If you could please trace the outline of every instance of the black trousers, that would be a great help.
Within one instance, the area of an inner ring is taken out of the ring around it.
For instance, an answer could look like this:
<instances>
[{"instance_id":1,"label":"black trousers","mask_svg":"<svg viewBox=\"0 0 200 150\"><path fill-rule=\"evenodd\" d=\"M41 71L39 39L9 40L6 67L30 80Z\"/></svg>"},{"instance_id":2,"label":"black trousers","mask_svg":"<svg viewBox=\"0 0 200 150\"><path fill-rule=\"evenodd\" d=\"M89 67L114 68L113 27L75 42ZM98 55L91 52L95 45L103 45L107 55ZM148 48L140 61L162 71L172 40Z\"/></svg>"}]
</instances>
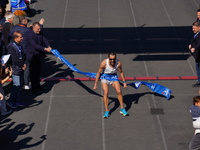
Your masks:
<instances>
[{"instance_id":1,"label":"black trousers","mask_svg":"<svg viewBox=\"0 0 200 150\"><path fill-rule=\"evenodd\" d=\"M191 140L189 146L189 150L200 150L200 133L199 133L195 135L194 135Z\"/></svg>"},{"instance_id":2,"label":"black trousers","mask_svg":"<svg viewBox=\"0 0 200 150\"><path fill-rule=\"evenodd\" d=\"M30 76L31 86L32 90L36 90L39 86L40 88L40 81L41 67L42 63L41 62L42 56L40 55L33 55L33 56L30 62Z\"/></svg>"}]
</instances>

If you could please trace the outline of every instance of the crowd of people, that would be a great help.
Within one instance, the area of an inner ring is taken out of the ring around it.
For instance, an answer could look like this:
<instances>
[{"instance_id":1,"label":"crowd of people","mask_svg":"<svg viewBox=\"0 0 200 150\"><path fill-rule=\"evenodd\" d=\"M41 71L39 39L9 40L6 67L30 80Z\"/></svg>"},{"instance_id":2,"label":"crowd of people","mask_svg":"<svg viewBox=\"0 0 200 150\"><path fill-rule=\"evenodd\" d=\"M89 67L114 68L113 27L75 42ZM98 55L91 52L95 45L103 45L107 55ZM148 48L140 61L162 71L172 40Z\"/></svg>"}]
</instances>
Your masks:
<instances>
[{"instance_id":1,"label":"crowd of people","mask_svg":"<svg viewBox=\"0 0 200 150\"><path fill-rule=\"evenodd\" d=\"M9 56L8 62L4 63L1 60L0 67L0 114L5 115L9 114L12 110L18 107L23 107L25 106L21 99L20 92L22 88L26 90L31 90L32 94L36 94L40 91L46 89L40 85L41 62L47 51L48 53L52 49L48 41L45 37L42 32L44 22L43 18L37 22L35 22L28 26L29 21L26 15L17 16L13 10L5 11L7 1L3 1L5 2L5 7L0 2L0 58L3 58L5 56ZM3 84L10 79L12 77L12 87L9 98L6 100L3 88Z\"/></svg>"}]
</instances>

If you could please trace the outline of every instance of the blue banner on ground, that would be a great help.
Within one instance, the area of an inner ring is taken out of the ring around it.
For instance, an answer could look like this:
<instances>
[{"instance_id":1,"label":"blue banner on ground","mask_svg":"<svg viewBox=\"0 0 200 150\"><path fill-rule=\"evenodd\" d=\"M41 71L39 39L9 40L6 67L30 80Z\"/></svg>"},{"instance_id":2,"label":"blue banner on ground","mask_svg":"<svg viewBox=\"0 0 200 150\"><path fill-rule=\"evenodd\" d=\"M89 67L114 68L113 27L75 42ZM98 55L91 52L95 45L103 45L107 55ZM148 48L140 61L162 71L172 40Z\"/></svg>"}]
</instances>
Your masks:
<instances>
[{"instance_id":1,"label":"blue banner on ground","mask_svg":"<svg viewBox=\"0 0 200 150\"><path fill-rule=\"evenodd\" d=\"M57 51L59 50L53 49L50 51L64 63L72 70L76 72L91 78L96 78L96 73L84 72L81 71L74 66ZM100 79L104 79L112 81L119 81L118 78L118 76L117 75L101 74Z\"/></svg>"},{"instance_id":2,"label":"blue banner on ground","mask_svg":"<svg viewBox=\"0 0 200 150\"><path fill-rule=\"evenodd\" d=\"M135 82L127 84L137 89L139 88L141 84L146 85L148 87L154 92L164 96L169 100L170 98L171 90L169 89L168 88L156 83L152 83L146 82L140 81L142 82Z\"/></svg>"},{"instance_id":3,"label":"blue banner on ground","mask_svg":"<svg viewBox=\"0 0 200 150\"><path fill-rule=\"evenodd\" d=\"M142 82L135 82L127 84L137 89L139 88L141 84L145 85L150 88L153 92L155 92L164 96L168 99L170 98L171 90L163 86L156 83L151 83L140 81ZM81 71L74 66L61 55L58 51L59 50L53 49L50 51L64 63L72 70L76 72L91 78L96 78L96 73L84 72ZM100 79L106 79L112 81L119 81L118 78L118 76L116 75L101 74Z\"/></svg>"}]
</instances>

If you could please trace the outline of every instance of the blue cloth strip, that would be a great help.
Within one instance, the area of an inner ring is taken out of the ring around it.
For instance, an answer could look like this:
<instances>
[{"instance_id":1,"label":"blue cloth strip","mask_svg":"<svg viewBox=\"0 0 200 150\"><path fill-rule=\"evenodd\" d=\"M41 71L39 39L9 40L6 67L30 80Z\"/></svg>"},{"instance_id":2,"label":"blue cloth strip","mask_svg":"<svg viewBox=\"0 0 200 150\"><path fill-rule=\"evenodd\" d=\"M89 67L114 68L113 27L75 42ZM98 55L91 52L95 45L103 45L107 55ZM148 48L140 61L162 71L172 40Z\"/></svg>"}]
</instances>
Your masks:
<instances>
[{"instance_id":1,"label":"blue cloth strip","mask_svg":"<svg viewBox=\"0 0 200 150\"><path fill-rule=\"evenodd\" d=\"M53 49L50 51L64 63L72 70L75 72L76 72L91 78L96 78L96 73L84 72L81 71L75 67L61 55L58 51L59 50ZM101 74L100 79L104 79L112 81L119 81L118 78L118 76L117 75Z\"/></svg>"},{"instance_id":2,"label":"blue cloth strip","mask_svg":"<svg viewBox=\"0 0 200 150\"><path fill-rule=\"evenodd\" d=\"M172 91L168 88L156 83L152 83L146 82L140 81L142 82L135 82L127 84L137 89L139 88L141 84L146 85L148 87L154 92L164 96L169 100L170 99L170 95Z\"/></svg>"},{"instance_id":3,"label":"blue cloth strip","mask_svg":"<svg viewBox=\"0 0 200 150\"><path fill-rule=\"evenodd\" d=\"M164 96L169 100L170 98L171 90L163 86L156 83L152 83L146 82L140 81L142 82L135 82L127 84L137 89L139 88L141 84L145 85L150 88L153 92L155 92ZM96 78L96 73L84 72L81 71L75 67L61 55L58 51L59 50L53 49L50 51L64 63L72 70L76 72L91 78ZM104 79L112 81L119 81L117 75L101 74L100 79Z\"/></svg>"}]
</instances>

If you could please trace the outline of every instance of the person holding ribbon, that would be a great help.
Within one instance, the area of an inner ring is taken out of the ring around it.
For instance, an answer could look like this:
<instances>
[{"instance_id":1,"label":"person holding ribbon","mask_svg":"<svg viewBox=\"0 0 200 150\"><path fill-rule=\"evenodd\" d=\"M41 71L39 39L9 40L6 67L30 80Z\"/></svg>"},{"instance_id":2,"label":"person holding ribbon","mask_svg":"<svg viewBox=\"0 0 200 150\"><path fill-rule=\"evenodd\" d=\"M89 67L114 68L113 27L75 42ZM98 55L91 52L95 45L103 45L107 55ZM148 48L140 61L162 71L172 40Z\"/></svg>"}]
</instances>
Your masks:
<instances>
[{"instance_id":1,"label":"person holding ribbon","mask_svg":"<svg viewBox=\"0 0 200 150\"><path fill-rule=\"evenodd\" d=\"M31 30L29 30L28 37L28 46L26 55L27 59L30 63L30 76L31 86L31 90L33 94L37 94L39 90L40 91L46 90L46 88L41 86L40 81L41 68L42 64L42 60L45 56L46 51L47 52L50 53L52 48L51 48L50 44L46 38L41 31L41 26L40 22L34 22L31 27Z\"/></svg>"},{"instance_id":2,"label":"person holding ribbon","mask_svg":"<svg viewBox=\"0 0 200 150\"><path fill-rule=\"evenodd\" d=\"M125 77L124 73L122 69L122 65L120 61L117 58L116 53L112 53L114 52L108 54L108 58L103 60L100 65L100 66L96 75L96 77L93 89L97 89L97 87L98 81L101 75L102 74L106 74L109 76L117 76L117 74L118 70L122 79L123 87L126 88L127 86L125 79ZM113 79L115 80L110 80L113 78L106 79L106 76L105 79L101 79L102 88L104 93L103 96L105 111L103 118L108 118L110 115L108 105L108 97L109 85L112 85L115 89L117 93L117 95L120 105L120 113L124 116L125 116L129 115L127 111L124 108L123 99L123 95L120 86L119 80L115 78Z\"/></svg>"},{"instance_id":3,"label":"person holding ribbon","mask_svg":"<svg viewBox=\"0 0 200 150\"><path fill-rule=\"evenodd\" d=\"M192 26L192 29L194 33L194 37L193 37L189 46L189 51L190 49L191 54L194 58L196 63L196 71L198 79L197 83L194 84L193 87L200 87L200 33L199 35L200 29L200 22L196 21L198 22L194 22Z\"/></svg>"}]
</instances>

